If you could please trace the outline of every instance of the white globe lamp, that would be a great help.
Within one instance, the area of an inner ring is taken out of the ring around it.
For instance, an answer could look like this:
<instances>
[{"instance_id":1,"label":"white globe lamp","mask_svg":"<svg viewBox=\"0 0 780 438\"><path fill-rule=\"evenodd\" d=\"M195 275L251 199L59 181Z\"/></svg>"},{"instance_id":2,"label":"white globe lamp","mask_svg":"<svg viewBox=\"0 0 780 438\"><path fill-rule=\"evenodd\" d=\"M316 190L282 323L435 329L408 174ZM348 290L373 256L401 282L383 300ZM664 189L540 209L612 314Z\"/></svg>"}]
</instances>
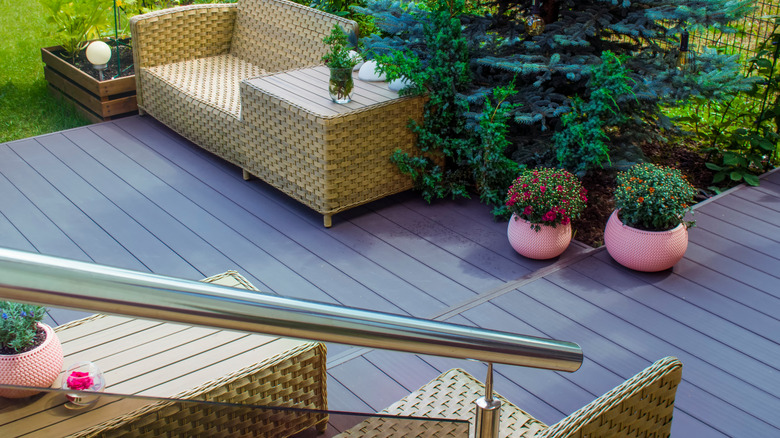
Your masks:
<instances>
[{"instance_id":1,"label":"white globe lamp","mask_svg":"<svg viewBox=\"0 0 780 438\"><path fill-rule=\"evenodd\" d=\"M106 68L107 64L111 57L111 49L109 45L102 41L94 41L89 44L86 50L86 56L88 60L99 73L100 80L103 80L103 74L102 70Z\"/></svg>"}]
</instances>

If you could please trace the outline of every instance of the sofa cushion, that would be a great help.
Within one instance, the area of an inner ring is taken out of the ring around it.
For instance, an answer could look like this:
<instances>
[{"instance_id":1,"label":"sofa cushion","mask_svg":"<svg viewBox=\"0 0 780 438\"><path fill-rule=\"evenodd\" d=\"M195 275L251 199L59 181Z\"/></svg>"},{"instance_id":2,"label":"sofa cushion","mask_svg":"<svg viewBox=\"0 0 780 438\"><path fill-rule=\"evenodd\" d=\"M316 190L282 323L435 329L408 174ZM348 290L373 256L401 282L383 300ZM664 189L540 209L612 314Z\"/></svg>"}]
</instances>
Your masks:
<instances>
[{"instance_id":1,"label":"sofa cushion","mask_svg":"<svg viewBox=\"0 0 780 438\"><path fill-rule=\"evenodd\" d=\"M265 73L263 69L240 58L229 54L224 54L203 58L193 59L146 68L144 70L183 94L190 96L197 101L227 113L239 119L241 109L239 91L239 84L241 80L259 76Z\"/></svg>"}]
</instances>

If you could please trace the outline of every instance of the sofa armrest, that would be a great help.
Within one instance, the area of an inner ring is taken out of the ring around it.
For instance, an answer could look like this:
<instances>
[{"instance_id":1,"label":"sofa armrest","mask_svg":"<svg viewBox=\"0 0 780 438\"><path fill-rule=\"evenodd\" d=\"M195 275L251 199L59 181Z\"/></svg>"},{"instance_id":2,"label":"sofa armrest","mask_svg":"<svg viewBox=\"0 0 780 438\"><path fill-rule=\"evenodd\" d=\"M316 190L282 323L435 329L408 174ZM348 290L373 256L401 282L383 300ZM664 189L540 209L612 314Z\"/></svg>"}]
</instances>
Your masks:
<instances>
[{"instance_id":1,"label":"sofa armrest","mask_svg":"<svg viewBox=\"0 0 780 438\"><path fill-rule=\"evenodd\" d=\"M243 0L238 3L238 11L231 49L231 54L261 67L268 72L277 72L322 64L322 56L327 54L328 48L322 39L330 34L334 25L338 24L347 32L352 31L357 32L357 24L353 21L287 0Z\"/></svg>"},{"instance_id":2,"label":"sofa armrest","mask_svg":"<svg viewBox=\"0 0 780 438\"><path fill-rule=\"evenodd\" d=\"M142 68L171 63L184 60L216 55L228 52L232 41L236 12L236 4L206 4L177 7L135 16L130 19L134 62L136 73Z\"/></svg>"}]
</instances>

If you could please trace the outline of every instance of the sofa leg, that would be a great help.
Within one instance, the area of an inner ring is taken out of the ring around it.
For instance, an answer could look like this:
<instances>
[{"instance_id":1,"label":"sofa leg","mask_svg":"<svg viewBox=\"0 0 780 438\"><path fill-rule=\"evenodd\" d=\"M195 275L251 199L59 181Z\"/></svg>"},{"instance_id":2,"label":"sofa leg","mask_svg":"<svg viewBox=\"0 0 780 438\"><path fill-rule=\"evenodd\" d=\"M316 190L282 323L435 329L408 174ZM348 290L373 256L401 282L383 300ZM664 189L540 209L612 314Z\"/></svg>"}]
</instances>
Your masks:
<instances>
[{"instance_id":1,"label":"sofa leg","mask_svg":"<svg viewBox=\"0 0 780 438\"><path fill-rule=\"evenodd\" d=\"M323 216L323 219L324 227L329 228L332 226L332 216L331 214L327 214Z\"/></svg>"},{"instance_id":2,"label":"sofa leg","mask_svg":"<svg viewBox=\"0 0 780 438\"><path fill-rule=\"evenodd\" d=\"M141 108L139 106L138 111L139 116L146 116L147 114L147 112Z\"/></svg>"},{"instance_id":3,"label":"sofa leg","mask_svg":"<svg viewBox=\"0 0 780 438\"><path fill-rule=\"evenodd\" d=\"M327 431L328 423L328 418L326 417L325 419L316 425L316 430L318 434L323 434Z\"/></svg>"},{"instance_id":4,"label":"sofa leg","mask_svg":"<svg viewBox=\"0 0 780 438\"><path fill-rule=\"evenodd\" d=\"M251 179L251 175L246 169L242 169L242 176L245 181L249 181Z\"/></svg>"}]
</instances>

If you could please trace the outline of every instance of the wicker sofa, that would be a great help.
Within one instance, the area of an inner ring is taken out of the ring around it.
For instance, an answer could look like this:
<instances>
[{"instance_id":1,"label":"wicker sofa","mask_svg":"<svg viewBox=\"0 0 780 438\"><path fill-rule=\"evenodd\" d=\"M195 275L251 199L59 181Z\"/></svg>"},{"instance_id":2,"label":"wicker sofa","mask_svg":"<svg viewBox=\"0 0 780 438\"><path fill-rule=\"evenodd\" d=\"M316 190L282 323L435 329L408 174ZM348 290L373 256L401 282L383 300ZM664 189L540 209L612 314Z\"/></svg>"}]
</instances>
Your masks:
<instances>
[{"instance_id":1,"label":"wicker sofa","mask_svg":"<svg viewBox=\"0 0 780 438\"><path fill-rule=\"evenodd\" d=\"M136 16L130 20L136 76L138 106L142 114L147 113L201 147L244 169L245 159L241 152L242 142L246 142L239 85L242 80L265 74L319 65L327 48L322 41L336 23L348 31L358 31L355 22L284 0L240 0L235 4L214 4L179 7Z\"/></svg>"},{"instance_id":2,"label":"wicker sofa","mask_svg":"<svg viewBox=\"0 0 780 438\"><path fill-rule=\"evenodd\" d=\"M670 436L676 391L682 376L682 364L676 357L667 357L657 361L645 369L590 403L551 426L546 425L498 394L493 395L501 401L499 436L517 438L559 438L590 437L596 438L631 437L661 438ZM485 393L485 387L480 381L461 369L453 369L444 373L419 389L380 412L387 415L474 421L476 406L473 401ZM398 421L392 417L379 417L368 419L336 437L354 437L368 438L394 436L397 430L403 430L402 436L424 436L429 437L462 436L460 425L434 421L426 422L404 420ZM474 429L472 425L470 437L474 435Z\"/></svg>"}]
</instances>

